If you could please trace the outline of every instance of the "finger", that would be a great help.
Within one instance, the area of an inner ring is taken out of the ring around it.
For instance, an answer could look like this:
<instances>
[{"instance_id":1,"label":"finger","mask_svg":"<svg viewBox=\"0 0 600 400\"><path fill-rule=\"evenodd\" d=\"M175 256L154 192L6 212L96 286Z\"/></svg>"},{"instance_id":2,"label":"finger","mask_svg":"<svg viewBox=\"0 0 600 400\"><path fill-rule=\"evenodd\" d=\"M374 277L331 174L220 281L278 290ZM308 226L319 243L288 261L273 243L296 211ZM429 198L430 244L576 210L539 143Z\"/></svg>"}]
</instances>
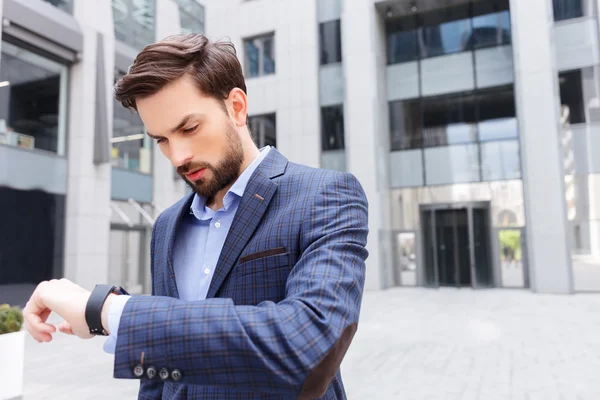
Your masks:
<instances>
[{"instance_id":1,"label":"finger","mask_svg":"<svg viewBox=\"0 0 600 400\"><path fill-rule=\"evenodd\" d=\"M59 325L58 330L59 328L59 331L65 334L74 335L74 333L70 324L66 321L62 321Z\"/></svg>"},{"instance_id":2,"label":"finger","mask_svg":"<svg viewBox=\"0 0 600 400\"><path fill-rule=\"evenodd\" d=\"M40 315L40 317L41 321L45 323L52 312L53 311L49 309L45 309Z\"/></svg>"},{"instance_id":3,"label":"finger","mask_svg":"<svg viewBox=\"0 0 600 400\"><path fill-rule=\"evenodd\" d=\"M27 323L28 327L32 330L37 333L53 333L56 331L56 327L52 324L46 323L43 321L40 314L47 312L44 310L38 314L31 312L24 314L24 317Z\"/></svg>"}]
</instances>

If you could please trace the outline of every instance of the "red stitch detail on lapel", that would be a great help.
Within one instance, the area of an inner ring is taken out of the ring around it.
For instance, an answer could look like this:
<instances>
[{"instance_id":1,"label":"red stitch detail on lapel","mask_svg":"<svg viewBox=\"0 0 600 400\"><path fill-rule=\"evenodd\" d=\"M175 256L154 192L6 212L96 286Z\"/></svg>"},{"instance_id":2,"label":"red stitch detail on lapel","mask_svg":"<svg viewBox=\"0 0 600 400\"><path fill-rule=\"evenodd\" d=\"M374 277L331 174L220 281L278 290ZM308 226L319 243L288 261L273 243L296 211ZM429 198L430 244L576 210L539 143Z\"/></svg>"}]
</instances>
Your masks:
<instances>
[{"instance_id":1,"label":"red stitch detail on lapel","mask_svg":"<svg viewBox=\"0 0 600 400\"><path fill-rule=\"evenodd\" d=\"M264 201L264 198L258 194L255 194L255 197L262 201Z\"/></svg>"}]
</instances>

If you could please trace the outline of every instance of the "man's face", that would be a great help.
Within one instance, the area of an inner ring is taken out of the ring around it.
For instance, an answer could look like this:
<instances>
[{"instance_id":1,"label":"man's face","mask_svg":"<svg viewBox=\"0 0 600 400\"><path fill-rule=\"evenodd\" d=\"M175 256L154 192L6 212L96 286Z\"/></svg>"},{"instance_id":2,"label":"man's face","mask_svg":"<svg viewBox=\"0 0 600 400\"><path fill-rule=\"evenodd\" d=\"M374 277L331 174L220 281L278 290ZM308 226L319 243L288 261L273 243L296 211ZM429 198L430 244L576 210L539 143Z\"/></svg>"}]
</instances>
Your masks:
<instances>
[{"instance_id":1,"label":"man's face","mask_svg":"<svg viewBox=\"0 0 600 400\"><path fill-rule=\"evenodd\" d=\"M215 196L217 192L233 183L238 176L244 159L242 144L236 127L223 107L223 103L202 94L191 78L184 76L153 95L136 101L138 112L150 136L157 141L161 151L170 161L177 171L196 193L209 199Z\"/></svg>"}]
</instances>

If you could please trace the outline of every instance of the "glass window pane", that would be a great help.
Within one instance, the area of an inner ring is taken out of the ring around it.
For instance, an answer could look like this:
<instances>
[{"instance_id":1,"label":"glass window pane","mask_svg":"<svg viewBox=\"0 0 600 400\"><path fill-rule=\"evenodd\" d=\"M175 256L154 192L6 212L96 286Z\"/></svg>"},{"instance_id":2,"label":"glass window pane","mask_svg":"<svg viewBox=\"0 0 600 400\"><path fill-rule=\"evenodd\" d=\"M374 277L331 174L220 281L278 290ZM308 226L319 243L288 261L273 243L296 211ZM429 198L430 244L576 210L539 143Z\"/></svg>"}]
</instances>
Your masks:
<instances>
[{"instance_id":1,"label":"glass window pane","mask_svg":"<svg viewBox=\"0 0 600 400\"><path fill-rule=\"evenodd\" d=\"M451 144L467 143L476 141L477 137L475 103L475 97L470 94L458 96L447 96L423 99L423 139L425 147L440 146Z\"/></svg>"},{"instance_id":2,"label":"glass window pane","mask_svg":"<svg viewBox=\"0 0 600 400\"><path fill-rule=\"evenodd\" d=\"M67 67L10 43L3 41L0 62L0 143L8 144L32 149L33 148L59 153L64 152L64 142L66 129L64 117L67 92Z\"/></svg>"},{"instance_id":3,"label":"glass window pane","mask_svg":"<svg viewBox=\"0 0 600 400\"><path fill-rule=\"evenodd\" d=\"M204 7L195 0L176 0L179 8L181 32L184 34L195 33L204 33Z\"/></svg>"},{"instance_id":4,"label":"glass window pane","mask_svg":"<svg viewBox=\"0 0 600 400\"><path fill-rule=\"evenodd\" d=\"M248 125L252 137L257 147L261 148L265 146L271 146L276 147L276 113L259 115L249 117Z\"/></svg>"},{"instance_id":5,"label":"glass window pane","mask_svg":"<svg viewBox=\"0 0 600 400\"><path fill-rule=\"evenodd\" d=\"M255 77L259 76L259 50L256 45L254 40L250 40L245 42L246 66L246 74L250 77Z\"/></svg>"},{"instance_id":6,"label":"glass window pane","mask_svg":"<svg viewBox=\"0 0 600 400\"><path fill-rule=\"evenodd\" d=\"M320 61L321 65L332 63L342 62L341 37L341 27L340 20L336 20L319 24L320 46Z\"/></svg>"},{"instance_id":7,"label":"glass window pane","mask_svg":"<svg viewBox=\"0 0 600 400\"><path fill-rule=\"evenodd\" d=\"M390 128L391 150L402 150L422 148L421 123L421 112L420 99L412 100L391 102L389 106L390 110Z\"/></svg>"},{"instance_id":8,"label":"glass window pane","mask_svg":"<svg viewBox=\"0 0 600 400\"><path fill-rule=\"evenodd\" d=\"M72 13L73 5L73 0L43 0L66 12L71 14Z\"/></svg>"},{"instance_id":9,"label":"glass window pane","mask_svg":"<svg viewBox=\"0 0 600 400\"><path fill-rule=\"evenodd\" d=\"M415 17L404 18L386 21L387 49L388 64L392 64L417 60L419 58L417 28L417 21Z\"/></svg>"},{"instance_id":10,"label":"glass window pane","mask_svg":"<svg viewBox=\"0 0 600 400\"><path fill-rule=\"evenodd\" d=\"M468 47L481 48L493 46L498 46L511 44L510 14L507 10L503 12L483 15L473 18L473 32Z\"/></svg>"},{"instance_id":11,"label":"glass window pane","mask_svg":"<svg viewBox=\"0 0 600 400\"><path fill-rule=\"evenodd\" d=\"M470 182L475 182L480 180L479 174L478 145L476 144L463 145L431 148L424 150L425 156L426 185L435 185Z\"/></svg>"},{"instance_id":12,"label":"glass window pane","mask_svg":"<svg viewBox=\"0 0 600 400\"><path fill-rule=\"evenodd\" d=\"M481 143L481 154L482 172L483 180L487 181L496 180L520 179L521 175L521 171L518 140L500 141L485 143Z\"/></svg>"},{"instance_id":13,"label":"glass window pane","mask_svg":"<svg viewBox=\"0 0 600 400\"><path fill-rule=\"evenodd\" d=\"M561 105L561 114L566 122L573 124L586 122L585 113L585 108L583 98L582 77L581 70L577 70L573 71L565 72L559 74L560 95Z\"/></svg>"},{"instance_id":14,"label":"glass window pane","mask_svg":"<svg viewBox=\"0 0 600 400\"><path fill-rule=\"evenodd\" d=\"M263 40L262 44L263 48L263 71L265 75L275 73L275 57L274 40L274 36L270 35L262 39Z\"/></svg>"},{"instance_id":15,"label":"glass window pane","mask_svg":"<svg viewBox=\"0 0 600 400\"><path fill-rule=\"evenodd\" d=\"M516 113L514 95L514 88L512 86L503 88L490 90L482 90L477 93L477 101L478 119L479 141L486 141L510 138L516 138L518 135L518 126L516 118Z\"/></svg>"},{"instance_id":16,"label":"glass window pane","mask_svg":"<svg viewBox=\"0 0 600 400\"><path fill-rule=\"evenodd\" d=\"M140 49L151 43L155 42L155 0L112 0L113 18L116 39L121 41L137 49Z\"/></svg>"},{"instance_id":17,"label":"glass window pane","mask_svg":"<svg viewBox=\"0 0 600 400\"><path fill-rule=\"evenodd\" d=\"M582 17L584 15L583 10L583 0L553 0L554 21L559 21L569 19Z\"/></svg>"},{"instance_id":18,"label":"glass window pane","mask_svg":"<svg viewBox=\"0 0 600 400\"><path fill-rule=\"evenodd\" d=\"M343 108L342 104L337 106L324 107L321 109L322 115L322 151L344 149L344 125Z\"/></svg>"}]
</instances>

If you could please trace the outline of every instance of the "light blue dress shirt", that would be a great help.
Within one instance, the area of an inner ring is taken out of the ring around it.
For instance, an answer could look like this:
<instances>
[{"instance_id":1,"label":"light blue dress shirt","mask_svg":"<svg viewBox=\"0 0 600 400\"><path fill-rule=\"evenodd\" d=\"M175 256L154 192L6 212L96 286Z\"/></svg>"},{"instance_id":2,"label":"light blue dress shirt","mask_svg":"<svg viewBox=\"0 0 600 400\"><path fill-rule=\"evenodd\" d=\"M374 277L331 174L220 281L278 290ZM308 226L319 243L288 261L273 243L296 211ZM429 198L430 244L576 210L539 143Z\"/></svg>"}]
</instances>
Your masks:
<instances>
[{"instance_id":1,"label":"light blue dress shirt","mask_svg":"<svg viewBox=\"0 0 600 400\"><path fill-rule=\"evenodd\" d=\"M176 234L173 257L175 277L180 299L188 301L193 301L205 299L223 246L249 179L270 150L268 145L260 154L242 173L224 196L222 209L215 211L206 206L206 198L196 194L192 202L189 213L183 217ZM104 350L111 354L115 353L119 323L126 303L131 296L123 295L116 297L111 306L108 313L108 326L111 333L104 344Z\"/></svg>"}]
</instances>

